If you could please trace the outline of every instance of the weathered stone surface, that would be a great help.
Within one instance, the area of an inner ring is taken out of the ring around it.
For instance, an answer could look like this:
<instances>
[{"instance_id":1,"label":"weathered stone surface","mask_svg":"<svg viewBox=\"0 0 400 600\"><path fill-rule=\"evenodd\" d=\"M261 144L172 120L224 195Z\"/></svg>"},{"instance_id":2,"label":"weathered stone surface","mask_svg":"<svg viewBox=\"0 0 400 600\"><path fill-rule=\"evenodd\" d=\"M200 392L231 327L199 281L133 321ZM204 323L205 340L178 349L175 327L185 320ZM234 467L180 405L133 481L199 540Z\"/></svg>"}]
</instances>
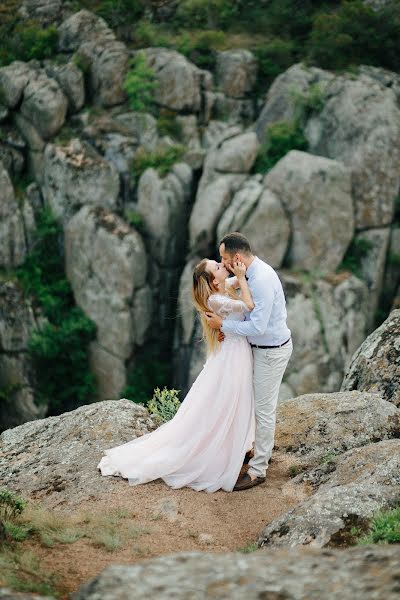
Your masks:
<instances>
[{"instance_id":1,"label":"weathered stone surface","mask_svg":"<svg viewBox=\"0 0 400 600\"><path fill-rule=\"evenodd\" d=\"M368 330L371 331L375 320L383 285L385 267L390 236L390 227L384 228L376 228L364 231L355 236L354 240L356 244L364 243L368 246L361 260L360 271L361 276L368 286L369 294L369 309Z\"/></svg>"},{"instance_id":2,"label":"weathered stone surface","mask_svg":"<svg viewBox=\"0 0 400 600\"><path fill-rule=\"evenodd\" d=\"M222 144L226 140L242 133L242 127L237 124L232 124L225 121L211 120L202 133L202 145L206 150Z\"/></svg>"},{"instance_id":3,"label":"weathered stone surface","mask_svg":"<svg viewBox=\"0 0 400 600\"><path fill-rule=\"evenodd\" d=\"M137 139L138 145L142 146L149 151L154 150L157 145L158 141L157 123L155 118L150 114L131 111L129 112L125 112L115 116L115 121L122 125L125 131L121 132L126 135L132 136Z\"/></svg>"},{"instance_id":4,"label":"weathered stone surface","mask_svg":"<svg viewBox=\"0 0 400 600\"><path fill-rule=\"evenodd\" d=\"M334 75L326 71L316 68L307 68L302 64L295 64L286 71L277 77L269 89L266 98L266 102L259 116L255 125L255 130L261 142L265 141L267 136L266 131L268 125L280 121L292 121L299 115L298 102L296 102L296 96L307 95L311 86L317 86L323 91L327 84L334 79Z\"/></svg>"},{"instance_id":5,"label":"weathered stone surface","mask_svg":"<svg viewBox=\"0 0 400 600\"><path fill-rule=\"evenodd\" d=\"M106 161L88 145L82 143L78 140L72 140L68 146L61 147L48 144L44 154L44 181L42 190L44 198L57 218L64 222L68 220L83 204L96 205L111 209L115 208L119 191L119 176L113 165Z\"/></svg>"},{"instance_id":6,"label":"weathered stone surface","mask_svg":"<svg viewBox=\"0 0 400 600\"><path fill-rule=\"evenodd\" d=\"M397 408L377 394L362 392L338 392L329 394L310 394L298 397L280 404L278 409L275 448L295 454L304 466L315 466L325 459L327 455L340 454L352 448L363 446L374 441L389 439L399 434L400 428L400 412Z\"/></svg>"},{"instance_id":7,"label":"weathered stone surface","mask_svg":"<svg viewBox=\"0 0 400 600\"><path fill-rule=\"evenodd\" d=\"M290 234L290 224L280 201L274 193L263 187L260 174L246 180L243 185L234 196L231 203L223 214L218 224L217 231L217 239L219 240L227 233L231 231L239 231L250 240L253 252L264 259L274 268L280 267L286 252Z\"/></svg>"},{"instance_id":8,"label":"weathered stone surface","mask_svg":"<svg viewBox=\"0 0 400 600\"><path fill-rule=\"evenodd\" d=\"M123 359L109 352L96 341L90 344L89 360L90 364L90 369L94 376L96 381L98 394L99 398L106 400L113 399L125 386L127 382L125 363Z\"/></svg>"},{"instance_id":9,"label":"weathered stone surface","mask_svg":"<svg viewBox=\"0 0 400 600\"><path fill-rule=\"evenodd\" d=\"M355 222L357 228L378 227L390 224L393 217L393 201L398 192L400 177L398 166L400 155L400 111L396 104L395 92L363 74L355 79L348 77L338 77L327 87L325 103L321 111L310 119L305 130L309 143L311 152L342 161L352 171L352 193L355 203ZM361 110L363 118L359 119Z\"/></svg>"},{"instance_id":10,"label":"weathered stone surface","mask_svg":"<svg viewBox=\"0 0 400 600\"><path fill-rule=\"evenodd\" d=\"M343 375L355 351L367 336L368 305L368 291L365 283L354 276L344 275L332 275L323 279L311 279L283 271L282 277L287 303L288 325L295 341L292 356L285 373L285 380L298 395L317 392L333 392L339 390L343 379Z\"/></svg>"},{"instance_id":11,"label":"weathered stone surface","mask_svg":"<svg viewBox=\"0 0 400 600\"><path fill-rule=\"evenodd\" d=\"M26 63L19 61L15 61L7 66L0 68L0 97L2 102L9 108L15 108L22 98L23 92L32 74L30 67Z\"/></svg>"},{"instance_id":12,"label":"weathered stone surface","mask_svg":"<svg viewBox=\"0 0 400 600\"><path fill-rule=\"evenodd\" d=\"M265 178L265 186L278 196L290 216L292 235L288 258L291 267L303 270L319 270L323 272L333 272L341 262L353 235L353 208L351 194L350 172L339 162L298 151L291 151L275 165Z\"/></svg>"},{"instance_id":13,"label":"weathered stone surface","mask_svg":"<svg viewBox=\"0 0 400 600\"><path fill-rule=\"evenodd\" d=\"M385 322L367 338L355 353L342 384L342 390L357 390L365 392L378 392L383 398L396 406L400 406L400 310L393 310Z\"/></svg>"},{"instance_id":14,"label":"weathered stone surface","mask_svg":"<svg viewBox=\"0 0 400 600\"><path fill-rule=\"evenodd\" d=\"M400 228L395 225L391 228L390 236L383 287L384 293L388 302L389 306L396 297L396 294L400 285ZM399 306L393 306L393 308L399 308Z\"/></svg>"},{"instance_id":15,"label":"weathered stone surface","mask_svg":"<svg viewBox=\"0 0 400 600\"><path fill-rule=\"evenodd\" d=\"M154 429L154 424L145 408L127 400L117 400L97 403L85 406L58 416L30 422L4 432L0 437L0 478L3 485L28 497L46 497L46 502L51 505L76 506L85 499L107 495L116 483L115 478L102 478L96 468L105 449L121 444Z\"/></svg>"},{"instance_id":16,"label":"weathered stone surface","mask_svg":"<svg viewBox=\"0 0 400 600\"><path fill-rule=\"evenodd\" d=\"M235 98L241 98L251 91L256 81L257 73L257 62L253 53L245 49L235 49L217 53L216 71L217 83L222 91L228 96Z\"/></svg>"},{"instance_id":17,"label":"weathered stone surface","mask_svg":"<svg viewBox=\"0 0 400 600\"><path fill-rule=\"evenodd\" d=\"M0 598L3 600L56 600L52 597L48 596L44 597L45 596L39 596L35 593L36 594L25 593L21 593L13 591L7 588L0 588Z\"/></svg>"},{"instance_id":18,"label":"weathered stone surface","mask_svg":"<svg viewBox=\"0 0 400 600\"><path fill-rule=\"evenodd\" d=\"M14 116L14 121L16 126L18 130L30 149L35 152L42 152L45 147L45 143L38 131L31 122L20 113L16 113Z\"/></svg>"},{"instance_id":19,"label":"weathered stone surface","mask_svg":"<svg viewBox=\"0 0 400 600\"><path fill-rule=\"evenodd\" d=\"M138 201L137 210L142 215L146 230L150 237L150 252L160 265L167 266L174 266L181 264L186 245L186 237L183 233L189 216L189 205L192 176L192 172L189 166L182 163L180 167L182 171L181 175L187 182L186 187L173 169L165 178L161 178L155 169L147 169L140 178L138 189Z\"/></svg>"},{"instance_id":20,"label":"weathered stone surface","mask_svg":"<svg viewBox=\"0 0 400 600\"><path fill-rule=\"evenodd\" d=\"M400 485L394 486L389 486L366 483L343 485L326 489L322 489L309 499L272 522L262 532L257 543L262 546L289 546L308 545L312 547L322 548L328 544L333 545L340 544L349 535L350 527L364 525L379 511L391 509L398 505L400 498Z\"/></svg>"},{"instance_id":21,"label":"weathered stone surface","mask_svg":"<svg viewBox=\"0 0 400 600\"><path fill-rule=\"evenodd\" d=\"M15 196L13 187L7 171L0 160L0 188L1 192L0 213L0 267L4 269L11 269L23 263L27 253L29 240L28 236L34 226L33 215L28 205L24 208L25 203L20 207ZM27 232L25 229L25 216L26 218Z\"/></svg>"},{"instance_id":22,"label":"weathered stone surface","mask_svg":"<svg viewBox=\"0 0 400 600\"><path fill-rule=\"evenodd\" d=\"M90 67L88 80L91 94L95 103L105 106L111 106L122 103L127 97L123 89L123 82L128 66L129 59L127 47L115 38L114 34L103 19L86 10L81 10L64 21L59 28L59 43L61 51L76 51Z\"/></svg>"},{"instance_id":23,"label":"weathered stone surface","mask_svg":"<svg viewBox=\"0 0 400 600\"><path fill-rule=\"evenodd\" d=\"M370 65L359 65L359 73L377 81L382 85L386 87L391 89L395 94L398 103L400 103L400 77L399 73L387 70L379 67L375 67Z\"/></svg>"},{"instance_id":24,"label":"weathered stone surface","mask_svg":"<svg viewBox=\"0 0 400 600\"><path fill-rule=\"evenodd\" d=\"M77 112L83 107L85 100L85 85L83 72L72 62L59 66L49 61L46 65L46 71L49 76L56 79L69 102L69 108L71 112Z\"/></svg>"},{"instance_id":25,"label":"weathered stone surface","mask_svg":"<svg viewBox=\"0 0 400 600\"><path fill-rule=\"evenodd\" d=\"M182 55L176 51L163 48L148 48L144 49L149 67L154 70L157 82L157 86L154 92L154 96L157 103L173 110L181 111L198 112L200 109L201 97L202 71L189 61Z\"/></svg>"},{"instance_id":26,"label":"weathered stone surface","mask_svg":"<svg viewBox=\"0 0 400 600\"><path fill-rule=\"evenodd\" d=\"M121 391L120 383L124 380L121 374L126 360L131 357L136 342L135 311L137 307L135 294L145 287L147 268L147 257L141 236L114 214L99 208L83 207L69 222L65 229L66 272L73 289L76 302L97 325L97 341L104 352L95 347L92 353L92 361L94 372L98 374L99 398L103 399L119 395ZM144 326L148 324L152 309L151 301L145 307L139 299L140 305L141 323L139 328L138 343L143 344L145 331ZM104 363L108 362L117 365L115 376L106 381ZM107 361L104 353L112 354ZM94 363L96 356L100 360L98 365ZM150 298L147 290L144 296Z\"/></svg>"},{"instance_id":27,"label":"weathered stone surface","mask_svg":"<svg viewBox=\"0 0 400 600\"><path fill-rule=\"evenodd\" d=\"M373 546L343 550L327 549L322 552L315 549L266 549L249 555L233 554L205 554L196 552L159 557L131 566L109 566L99 575L83 586L73 596L73 600L124 600L129 597L139 600L155 597L161 600L173 599L180 600L204 600L212 595L219 598L235 600L311 600L371 600L381 598L388 600L397 600L398 586L400 549L394 544L390 546Z\"/></svg>"},{"instance_id":28,"label":"weathered stone surface","mask_svg":"<svg viewBox=\"0 0 400 600\"><path fill-rule=\"evenodd\" d=\"M213 169L216 171L226 173L248 173L254 163L259 145L256 136L253 132L247 132L225 140L221 144L210 151L207 155L205 163L205 169Z\"/></svg>"},{"instance_id":29,"label":"weathered stone surface","mask_svg":"<svg viewBox=\"0 0 400 600\"><path fill-rule=\"evenodd\" d=\"M2 398L0 404L0 431L18 425L26 421L36 419L45 414L46 406L43 405L39 407L34 403L34 396L32 384L33 380L33 374L27 352L29 338L36 326L36 322L30 303L24 296L18 285L12 281L0 282L0 389L2 393Z\"/></svg>"},{"instance_id":30,"label":"weathered stone surface","mask_svg":"<svg viewBox=\"0 0 400 600\"><path fill-rule=\"evenodd\" d=\"M23 1L18 11L21 16L25 19L32 19L40 22L46 26L53 24L61 18L64 0L23 0Z\"/></svg>"},{"instance_id":31,"label":"weathered stone surface","mask_svg":"<svg viewBox=\"0 0 400 600\"><path fill-rule=\"evenodd\" d=\"M42 138L47 139L55 135L64 123L67 111L68 103L67 99L54 79L49 78L43 70L35 70L31 75L27 84L24 89L23 99L21 107L21 112L34 126L40 134Z\"/></svg>"}]
</instances>

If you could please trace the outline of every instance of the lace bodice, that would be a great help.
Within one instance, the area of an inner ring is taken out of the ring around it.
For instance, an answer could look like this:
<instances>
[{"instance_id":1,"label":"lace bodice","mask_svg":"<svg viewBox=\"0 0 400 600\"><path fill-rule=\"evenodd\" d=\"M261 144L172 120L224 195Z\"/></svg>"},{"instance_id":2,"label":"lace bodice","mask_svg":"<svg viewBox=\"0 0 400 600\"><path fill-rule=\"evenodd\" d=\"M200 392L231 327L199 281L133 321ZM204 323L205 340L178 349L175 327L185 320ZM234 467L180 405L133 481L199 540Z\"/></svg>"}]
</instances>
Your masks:
<instances>
[{"instance_id":1,"label":"lace bodice","mask_svg":"<svg viewBox=\"0 0 400 600\"><path fill-rule=\"evenodd\" d=\"M211 310L221 317L225 319L240 321L244 320L244 313L249 310L243 301L238 299L236 300L222 294L212 294L208 300L208 304Z\"/></svg>"}]
</instances>

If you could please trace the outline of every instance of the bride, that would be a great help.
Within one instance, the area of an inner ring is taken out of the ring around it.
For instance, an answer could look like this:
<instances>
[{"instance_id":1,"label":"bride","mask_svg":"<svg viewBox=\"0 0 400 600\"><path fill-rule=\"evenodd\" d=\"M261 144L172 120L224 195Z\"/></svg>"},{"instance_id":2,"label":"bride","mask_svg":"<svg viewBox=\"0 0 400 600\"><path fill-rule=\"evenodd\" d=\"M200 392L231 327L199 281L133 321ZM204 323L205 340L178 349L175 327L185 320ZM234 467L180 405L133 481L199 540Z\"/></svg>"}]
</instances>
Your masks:
<instances>
[{"instance_id":1,"label":"bride","mask_svg":"<svg viewBox=\"0 0 400 600\"><path fill-rule=\"evenodd\" d=\"M198 491L214 492L220 489L232 491L238 478L247 451L253 446L255 428L252 381L252 352L246 338L235 334L226 334L223 343L218 342L218 331L210 328L205 317L205 312L211 310L226 319L243 320L246 311L252 310L254 306L245 276L246 267L242 262L235 263L232 271L235 276L227 281L229 273L223 265L213 260L204 259L194 268L192 294L195 307L199 313L207 346L207 360L173 419L164 424L153 432L106 451L98 466L103 476L114 475L128 479L130 485L137 485L161 478L172 488L190 487ZM240 288L241 300L235 290Z\"/></svg>"}]
</instances>

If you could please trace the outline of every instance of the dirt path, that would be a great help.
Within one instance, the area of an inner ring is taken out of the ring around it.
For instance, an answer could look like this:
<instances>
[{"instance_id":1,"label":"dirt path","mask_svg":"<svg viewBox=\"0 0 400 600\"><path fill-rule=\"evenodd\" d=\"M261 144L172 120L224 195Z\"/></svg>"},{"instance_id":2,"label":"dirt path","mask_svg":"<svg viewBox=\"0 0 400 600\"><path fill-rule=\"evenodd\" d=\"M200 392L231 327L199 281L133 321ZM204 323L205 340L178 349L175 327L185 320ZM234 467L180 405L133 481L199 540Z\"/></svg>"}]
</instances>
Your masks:
<instances>
[{"instance_id":1,"label":"dirt path","mask_svg":"<svg viewBox=\"0 0 400 600\"><path fill-rule=\"evenodd\" d=\"M110 564L126 564L168 553L186 551L203 551L220 552L235 551L255 542L264 526L282 513L297 504L308 495L306 488L293 487L287 470L291 462L287 457L276 453L268 471L267 483L249 490L232 493L218 492L211 494L196 492L187 488L172 490L159 481L131 488L123 479L114 493L101 500L95 500L80 507L80 512L97 516L119 509L128 515L121 523L122 528L130 525L136 527L139 535L133 540L112 552L100 547L95 547L91 541L84 538L72 544L59 544L51 548L35 547L35 553L40 556L42 566L60 576L60 588L70 593Z\"/></svg>"}]
</instances>

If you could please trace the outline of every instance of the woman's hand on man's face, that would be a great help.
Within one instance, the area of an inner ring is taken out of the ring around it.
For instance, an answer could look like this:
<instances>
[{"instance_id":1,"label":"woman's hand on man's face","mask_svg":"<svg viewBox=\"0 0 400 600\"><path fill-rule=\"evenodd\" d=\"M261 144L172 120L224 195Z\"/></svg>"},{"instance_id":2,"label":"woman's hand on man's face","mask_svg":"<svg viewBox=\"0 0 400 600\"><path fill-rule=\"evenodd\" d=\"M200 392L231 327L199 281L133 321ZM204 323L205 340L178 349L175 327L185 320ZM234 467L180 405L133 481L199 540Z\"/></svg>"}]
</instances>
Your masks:
<instances>
[{"instance_id":1,"label":"woman's hand on man's face","mask_svg":"<svg viewBox=\"0 0 400 600\"><path fill-rule=\"evenodd\" d=\"M243 262L239 261L235 261L230 268L231 271L239 280L244 278L246 273L246 267Z\"/></svg>"}]
</instances>

